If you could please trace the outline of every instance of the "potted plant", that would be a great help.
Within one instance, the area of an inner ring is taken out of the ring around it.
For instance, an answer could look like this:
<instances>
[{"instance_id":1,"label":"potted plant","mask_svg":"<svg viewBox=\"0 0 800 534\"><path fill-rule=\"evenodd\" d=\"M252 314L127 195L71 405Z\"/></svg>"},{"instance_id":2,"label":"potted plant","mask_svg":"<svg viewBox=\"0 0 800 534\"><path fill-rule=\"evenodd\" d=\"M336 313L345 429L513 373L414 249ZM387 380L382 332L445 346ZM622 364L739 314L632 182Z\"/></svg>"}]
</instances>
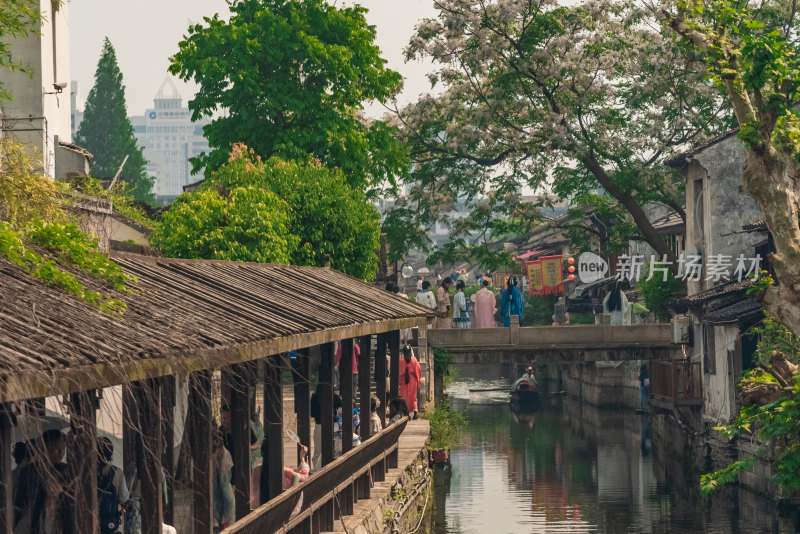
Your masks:
<instances>
[{"instance_id":1,"label":"potted plant","mask_svg":"<svg viewBox=\"0 0 800 534\"><path fill-rule=\"evenodd\" d=\"M430 429L430 433L429 450L432 463L436 464L440 464L449 462L450 450L458 444L461 429L466 425L466 420L464 416L450 407L449 399L445 396L429 417Z\"/></svg>"}]
</instances>

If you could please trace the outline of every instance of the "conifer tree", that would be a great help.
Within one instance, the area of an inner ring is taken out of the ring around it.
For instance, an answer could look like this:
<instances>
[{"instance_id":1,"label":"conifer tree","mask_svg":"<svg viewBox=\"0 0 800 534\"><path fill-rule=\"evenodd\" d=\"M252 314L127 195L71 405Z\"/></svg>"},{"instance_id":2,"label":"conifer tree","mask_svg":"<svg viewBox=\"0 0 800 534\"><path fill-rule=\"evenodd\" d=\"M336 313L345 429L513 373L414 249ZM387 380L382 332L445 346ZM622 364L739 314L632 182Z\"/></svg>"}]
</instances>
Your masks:
<instances>
[{"instance_id":1,"label":"conifer tree","mask_svg":"<svg viewBox=\"0 0 800 534\"><path fill-rule=\"evenodd\" d=\"M114 176L126 155L129 156L120 177L127 185L127 189L137 201L149 202L153 200L152 188L154 179L146 174L145 166L146 161L136 141L133 128L128 118L122 74L118 66L115 51L107 37L104 42L102 54L95 73L95 83L88 96L83 120L78 130L75 141L94 155L91 165L92 175L97 178L109 178Z\"/></svg>"}]
</instances>

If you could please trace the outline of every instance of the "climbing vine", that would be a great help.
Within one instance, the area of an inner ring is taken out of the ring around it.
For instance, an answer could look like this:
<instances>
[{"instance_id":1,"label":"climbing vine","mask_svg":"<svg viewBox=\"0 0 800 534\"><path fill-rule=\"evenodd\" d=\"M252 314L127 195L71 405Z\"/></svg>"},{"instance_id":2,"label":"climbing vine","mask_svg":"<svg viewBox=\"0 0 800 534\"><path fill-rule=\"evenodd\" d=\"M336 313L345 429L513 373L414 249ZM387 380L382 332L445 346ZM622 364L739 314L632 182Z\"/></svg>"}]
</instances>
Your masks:
<instances>
[{"instance_id":1,"label":"climbing vine","mask_svg":"<svg viewBox=\"0 0 800 534\"><path fill-rule=\"evenodd\" d=\"M112 289L125 292L127 283L136 281L134 277L125 274L119 266L99 251L98 240L80 230L69 210L65 185L54 182L42 175L36 158L28 155L18 143L6 139L0 141L0 244L0 255L21 268L45 285L58 288L112 315L123 313L127 306L119 298L86 288L76 275L62 266L73 267L105 283Z\"/></svg>"}]
</instances>

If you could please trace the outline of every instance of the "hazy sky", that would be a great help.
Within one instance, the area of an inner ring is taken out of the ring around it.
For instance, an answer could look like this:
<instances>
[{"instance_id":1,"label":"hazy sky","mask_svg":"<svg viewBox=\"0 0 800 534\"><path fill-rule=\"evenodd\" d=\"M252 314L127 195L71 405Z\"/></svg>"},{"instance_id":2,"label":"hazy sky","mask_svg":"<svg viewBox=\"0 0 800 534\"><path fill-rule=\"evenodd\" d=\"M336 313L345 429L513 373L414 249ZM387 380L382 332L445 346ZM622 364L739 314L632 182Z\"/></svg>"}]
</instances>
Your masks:
<instances>
[{"instance_id":1,"label":"hazy sky","mask_svg":"<svg viewBox=\"0 0 800 534\"><path fill-rule=\"evenodd\" d=\"M152 100L167 75L168 58L177 51L177 45L190 23L196 23L216 12L228 14L227 3L223 0L70 0L71 60L72 79L79 81L80 96L84 101L91 88L104 37L108 36L116 50L125 85L129 115L139 115L153 105ZM413 100L421 93L428 92L430 85L425 75L430 69L429 65L417 63L404 63L402 53L419 19L436 15L432 0L363 0L358 3L369 9L368 22L376 27L378 44L390 67L400 72L406 80L401 102ZM193 94L193 88L176 79L176 84L186 100ZM381 108L374 106L370 108L372 114L381 114Z\"/></svg>"}]
</instances>

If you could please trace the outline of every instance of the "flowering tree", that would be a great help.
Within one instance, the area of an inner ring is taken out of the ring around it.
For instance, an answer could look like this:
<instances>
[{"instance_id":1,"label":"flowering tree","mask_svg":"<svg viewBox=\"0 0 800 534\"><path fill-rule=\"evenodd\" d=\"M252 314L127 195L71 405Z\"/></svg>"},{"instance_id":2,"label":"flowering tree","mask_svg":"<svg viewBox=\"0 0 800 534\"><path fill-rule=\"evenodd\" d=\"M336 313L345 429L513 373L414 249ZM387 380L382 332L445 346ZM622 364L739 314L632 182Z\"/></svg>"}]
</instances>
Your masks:
<instances>
[{"instance_id":1,"label":"flowering tree","mask_svg":"<svg viewBox=\"0 0 800 534\"><path fill-rule=\"evenodd\" d=\"M756 5L745 1L686 2L681 0L663 7L662 12L669 26L704 58L716 86L721 89L733 109L739 128L739 137L746 147L746 158L743 170L743 188L753 198L764 214L766 223L774 241L776 252L771 259L779 283L767 289L763 297L763 302L768 311L795 333L800 333L800 225L798 219L800 204L800 112L796 107L800 96L800 50L797 43L799 24L796 2L765 0Z\"/></svg>"},{"instance_id":2,"label":"flowering tree","mask_svg":"<svg viewBox=\"0 0 800 534\"><path fill-rule=\"evenodd\" d=\"M662 162L691 143L699 142L727 128L727 111L713 87L705 83L705 66L688 50L661 36L657 19L631 2L591 1L572 6L558 5L554 0L437 0L438 18L422 21L406 52L408 59L430 57L438 67L430 76L432 86L442 88L438 96L426 96L398 113L415 165L407 203L414 205L424 223L443 217L457 201L464 202L480 215L460 222L453 230L463 235L478 227L494 232L532 220L537 212L518 200L523 188L546 191L579 204L594 204L623 241L636 232L660 254L674 260L672 252L648 219L646 208L654 203L663 205L683 216L681 179L663 168Z\"/></svg>"}]
</instances>

